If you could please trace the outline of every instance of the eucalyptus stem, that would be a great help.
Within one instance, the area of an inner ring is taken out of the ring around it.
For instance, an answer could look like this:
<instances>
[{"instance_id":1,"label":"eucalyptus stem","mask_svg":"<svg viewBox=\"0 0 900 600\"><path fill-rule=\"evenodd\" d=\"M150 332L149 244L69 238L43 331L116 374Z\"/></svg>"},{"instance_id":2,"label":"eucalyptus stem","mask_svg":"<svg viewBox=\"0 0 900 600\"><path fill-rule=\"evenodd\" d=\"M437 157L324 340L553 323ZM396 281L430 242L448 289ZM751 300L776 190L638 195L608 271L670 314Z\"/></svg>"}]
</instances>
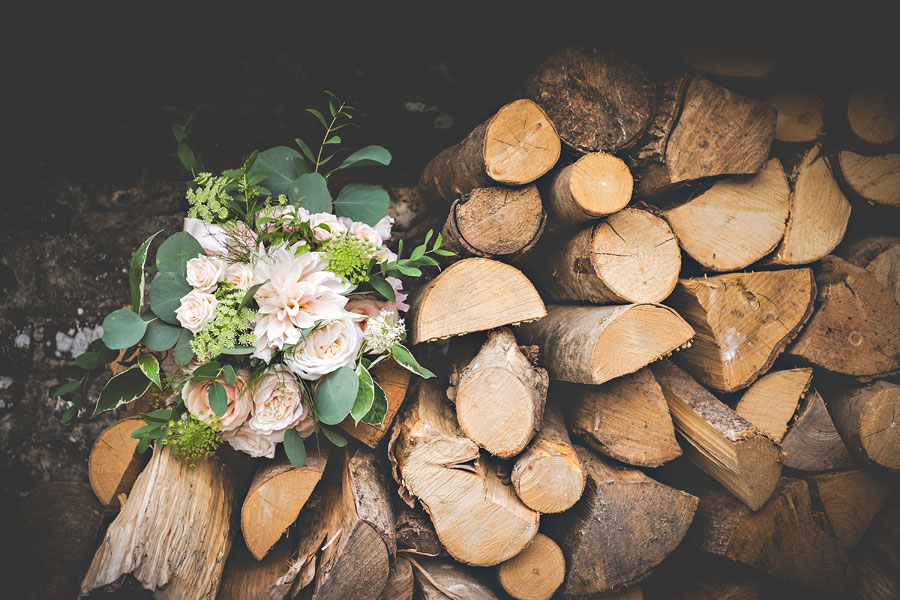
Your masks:
<instances>
[{"instance_id":1,"label":"eucalyptus stem","mask_svg":"<svg viewBox=\"0 0 900 600\"><path fill-rule=\"evenodd\" d=\"M315 173L318 173L320 162L326 141L329 139L330 132L336 122L338 116L342 114L342 111L346 103L342 102L340 106L332 118L331 122L327 128L318 152L316 160Z\"/></svg>"}]
</instances>

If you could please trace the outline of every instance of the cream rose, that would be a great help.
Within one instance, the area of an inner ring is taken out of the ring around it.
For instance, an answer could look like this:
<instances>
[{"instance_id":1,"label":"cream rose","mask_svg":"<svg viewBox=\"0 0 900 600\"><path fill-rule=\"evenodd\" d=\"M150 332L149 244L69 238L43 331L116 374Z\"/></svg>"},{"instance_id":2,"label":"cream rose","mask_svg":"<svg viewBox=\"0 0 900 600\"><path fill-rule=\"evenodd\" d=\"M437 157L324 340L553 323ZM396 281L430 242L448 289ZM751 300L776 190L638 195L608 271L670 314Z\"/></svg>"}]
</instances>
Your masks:
<instances>
[{"instance_id":1,"label":"cream rose","mask_svg":"<svg viewBox=\"0 0 900 600\"><path fill-rule=\"evenodd\" d=\"M397 260L397 255L386 246L383 246L374 252L374 256L379 262L388 263Z\"/></svg>"},{"instance_id":2,"label":"cream rose","mask_svg":"<svg viewBox=\"0 0 900 600\"><path fill-rule=\"evenodd\" d=\"M375 224L374 229L383 241L388 241L391 237L391 232L395 219L389 215L386 215Z\"/></svg>"},{"instance_id":3,"label":"cream rose","mask_svg":"<svg viewBox=\"0 0 900 600\"><path fill-rule=\"evenodd\" d=\"M312 231L313 237L317 242L324 242L339 234L347 233L347 226L339 220L339 218L330 213L316 213L309 216L309 220ZM328 229L321 227L321 225L326 225Z\"/></svg>"},{"instance_id":4,"label":"cream rose","mask_svg":"<svg viewBox=\"0 0 900 600\"><path fill-rule=\"evenodd\" d=\"M241 426L246 420L251 408L251 401L245 389L249 373L243 369L237 373L237 379L235 385L231 386L225 384L224 379L219 376L218 383L222 384L226 391L227 403L225 413L220 417L210 409L208 395L212 381L197 381L191 378L185 383L181 393L186 407L190 413L199 419L206 422L217 422L222 432L231 431Z\"/></svg>"},{"instance_id":5,"label":"cream rose","mask_svg":"<svg viewBox=\"0 0 900 600\"><path fill-rule=\"evenodd\" d=\"M181 325L195 334L202 330L215 317L215 310L218 302L213 294L200 292L199 290L193 290L185 296L181 298L180 306L175 312L178 320Z\"/></svg>"},{"instance_id":6,"label":"cream rose","mask_svg":"<svg viewBox=\"0 0 900 600\"><path fill-rule=\"evenodd\" d=\"M374 228L364 223L358 222L353 222L348 231L355 236L372 244L376 249L381 248L383 241L381 237Z\"/></svg>"},{"instance_id":7,"label":"cream rose","mask_svg":"<svg viewBox=\"0 0 900 600\"><path fill-rule=\"evenodd\" d=\"M269 370L257 383L252 395L252 403L251 416L247 423L255 433L272 437L276 441L281 441L285 430L295 427L310 412L302 400L302 392L299 384L291 372L279 365Z\"/></svg>"},{"instance_id":8,"label":"cream rose","mask_svg":"<svg viewBox=\"0 0 900 600\"><path fill-rule=\"evenodd\" d=\"M225 279L226 267L225 262L218 258L201 255L188 261L186 265L186 280L191 286L200 291L206 293L212 293L215 289L218 283Z\"/></svg>"},{"instance_id":9,"label":"cream rose","mask_svg":"<svg viewBox=\"0 0 900 600\"><path fill-rule=\"evenodd\" d=\"M307 380L315 380L344 366L352 366L362 343L363 332L355 321L362 320L364 316L347 312L348 317L330 322L315 330L285 354L285 364L298 376Z\"/></svg>"},{"instance_id":10,"label":"cream rose","mask_svg":"<svg viewBox=\"0 0 900 600\"><path fill-rule=\"evenodd\" d=\"M224 227L220 225L210 224L199 219L191 218L184 218L183 230L195 238L200 244L206 254L212 256L224 255L227 251L226 243L228 239L228 235Z\"/></svg>"},{"instance_id":11,"label":"cream rose","mask_svg":"<svg viewBox=\"0 0 900 600\"><path fill-rule=\"evenodd\" d=\"M258 434L246 425L229 432L223 433L222 439L231 445L235 450L245 453L254 458L264 457L267 458L274 458L277 443L268 436Z\"/></svg>"},{"instance_id":12,"label":"cream rose","mask_svg":"<svg viewBox=\"0 0 900 600\"><path fill-rule=\"evenodd\" d=\"M224 280L232 284L234 289L247 290L253 285L253 268L250 264L244 263L234 263L227 266L225 273Z\"/></svg>"},{"instance_id":13,"label":"cream rose","mask_svg":"<svg viewBox=\"0 0 900 600\"><path fill-rule=\"evenodd\" d=\"M392 323L396 324L399 319L399 312L393 303L386 301L382 301L372 296L365 295L351 297L344 309L350 312L356 313L364 316L366 320L361 320L356 323L364 333L369 319L378 315L384 310L390 313Z\"/></svg>"}]
</instances>

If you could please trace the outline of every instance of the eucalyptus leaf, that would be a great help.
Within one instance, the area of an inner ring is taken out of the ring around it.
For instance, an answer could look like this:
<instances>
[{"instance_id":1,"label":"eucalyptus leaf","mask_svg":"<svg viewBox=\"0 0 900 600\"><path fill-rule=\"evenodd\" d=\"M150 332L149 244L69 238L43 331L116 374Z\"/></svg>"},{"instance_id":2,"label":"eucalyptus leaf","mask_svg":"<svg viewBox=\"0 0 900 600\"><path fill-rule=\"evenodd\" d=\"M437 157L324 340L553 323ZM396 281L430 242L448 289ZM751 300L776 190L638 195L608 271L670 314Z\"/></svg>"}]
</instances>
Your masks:
<instances>
[{"instance_id":1,"label":"eucalyptus leaf","mask_svg":"<svg viewBox=\"0 0 900 600\"><path fill-rule=\"evenodd\" d=\"M301 468L305 466L306 458L306 453L304 441L300 436L295 429L289 429L285 431L283 443L286 454L293 466L297 468Z\"/></svg>"},{"instance_id":2,"label":"eucalyptus leaf","mask_svg":"<svg viewBox=\"0 0 900 600\"><path fill-rule=\"evenodd\" d=\"M146 332L141 341L144 346L153 351L161 352L169 350L175 346L182 332L182 327L168 324L157 318L148 322Z\"/></svg>"},{"instance_id":3,"label":"eucalyptus leaf","mask_svg":"<svg viewBox=\"0 0 900 600\"><path fill-rule=\"evenodd\" d=\"M355 401L351 409L350 414L356 425L368 413L371 408L374 401L374 382L368 370L361 364L357 366L356 372L359 380L358 390Z\"/></svg>"},{"instance_id":4,"label":"eucalyptus leaf","mask_svg":"<svg viewBox=\"0 0 900 600\"><path fill-rule=\"evenodd\" d=\"M192 235L186 232L179 232L174 234L162 243L156 254L156 267L160 273L178 273L183 279L186 275L186 263L192 259L205 254L201 245Z\"/></svg>"},{"instance_id":5,"label":"eucalyptus leaf","mask_svg":"<svg viewBox=\"0 0 900 600\"><path fill-rule=\"evenodd\" d=\"M128 348L139 343L147 328L147 323L139 315L128 309L119 309L108 315L104 320L102 325L104 332L102 336L103 341L110 349L119 349Z\"/></svg>"},{"instance_id":6,"label":"eucalyptus leaf","mask_svg":"<svg viewBox=\"0 0 900 600\"><path fill-rule=\"evenodd\" d=\"M294 159L302 159L300 153L293 149L285 146L278 146L263 151L259 153L249 172L250 176L260 172L266 172L267 178L261 183L274 195L287 194L291 184L299 175Z\"/></svg>"},{"instance_id":7,"label":"eucalyptus leaf","mask_svg":"<svg viewBox=\"0 0 900 600\"><path fill-rule=\"evenodd\" d=\"M369 282L372 287L387 300L394 303L396 300L396 295L392 286L387 282L385 278L377 275L370 275Z\"/></svg>"},{"instance_id":8,"label":"eucalyptus leaf","mask_svg":"<svg viewBox=\"0 0 900 600\"><path fill-rule=\"evenodd\" d=\"M385 392L380 386L377 381L374 381L374 400L370 411L360 420L364 423L375 426L383 426L388 408L388 404Z\"/></svg>"},{"instance_id":9,"label":"eucalyptus leaf","mask_svg":"<svg viewBox=\"0 0 900 600\"><path fill-rule=\"evenodd\" d=\"M311 213L332 212L332 198L329 192L325 178L320 173L309 173L300 176L291 182L287 194L292 205L303 207Z\"/></svg>"},{"instance_id":10,"label":"eucalyptus leaf","mask_svg":"<svg viewBox=\"0 0 900 600\"><path fill-rule=\"evenodd\" d=\"M194 369L191 374L193 379L211 380L217 378L223 366L217 361L210 361Z\"/></svg>"},{"instance_id":11,"label":"eucalyptus leaf","mask_svg":"<svg viewBox=\"0 0 900 600\"><path fill-rule=\"evenodd\" d=\"M307 108L306 111L312 114L317 118L324 128L328 129L328 124L325 119L321 112L315 109Z\"/></svg>"},{"instance_id":12,"label":"eucalyptus leaf","mask_svg":"<svg viewBox=\"0 0 900 600\"><path fill-rule=\"evenodd\" d=\"M435 377L435 374L429 370L421 366L408 349L401 345L396 345L391 348L391 354L397 363L408 370L424 378L430 378Z\"/></svg>"},{"instance_id":13,"label":"eucalyptus leaf","mask_svg":"<svg viewBox=\"0 0 900 600\"><path fill-rule=\"evenodd\" d=\"M315 162L315 158L311 150L307 144L300 138L296 138L295 141L298 146L303 154L309 161L313 163Z\"/></svg>"},{"instance_id":14,"label":"eucalyptus leaf","mask_svg":"<svg viewBox=\"0 0 900 600\"><path fill-rule=\"evenodd\" d=\"M238 306L238 310L247 306L253 301L255 293L264 285L269 282L268 278L267 280L261 283L256 284L247 289Z\"/></svg>"},{"instance_id":15,"label":"eucalyptus leaf","mask_svg":"<svg viewBox=\"0 0 900 600\"><path fill-rule=\"evenodd\" d=\"M355 402L359 385L359 378L353 369L344 366L325 376L321 379L314 393L313 402L320 421L327 425L335 425L341 422L350 412Z\"/></svg>"},{"instance_id":16,"label":"eucalyptus leaf","mask_svg":"<svg viewBox=\"0 0 900 600\"><path fill-rule=\"evenodd\" d=\"M177 144L177 155L181 163L186 170L193 172L196 167L196 159L194 153L188 145L182 141Z\"/></svg>"},{"instance_id":17,"label":"eucalyptus leaf","mask_svg":"<svg viewBox=\"0 0 900 600\"><path fill-rule=\"evenodd\" d=\"M231 355L247 355L251 354L255 352L255 348L250 346L236 346L238 347L226 348L221 351L222 354Z\"/></svg>"},{"instance_id":18,"label":"eucalyptus leaf","mask_svg":"<svg viewBox=\"0 0 900 600\"><path fill-rule=\"evenodd\" d=\"M390 164L392 157L389 151L383 147L378 145L370 145L354 152L345 159L338 168L340 169L376 165L386 166Z\"/></svg>"},{"instance_id":19,"label":"eucalyptus leaf","mask_svg":"<svg viewBox=\"0 0 900 600\"><path fill-rule=\"evenodd\" d=\"M224 381L226 385L230 386L234 386L236 383L236 373L232 365L226 365L222 370L222 376Z\"/></svg>"},{"instance_id":20,"label":"eucalyptus leaf","mask_svg":"<svg viewBox=\"0 0 900 600\"><path fill-rule=\"evenodd\" d=\"M227 393L224 386L220 382L216 381L209 386L208 395L209 405L211 409L216 415L220 417L224 415L227 409Z\"/></svg>"},{"instance_id":21,"label":"eucalyptus leaf","mask_svg":"<svg viewBox=\"0 0 900 600\"><path fill-rule=\"evenodd\" d=\"M179 308L182 298L192 291L192 287L187 282L182 274L174 272L162 272L154 281L150 290L150 297L151 309L158 318L172 325L180 325L175 312Z\"/></svg>"},{"instance_id":22,"label":"eucalyptus leaf","mask_svg":"<svg viewBox=\"0 0 900 600\"><path fill-rule=\"evenodd\" d=\"M341 448L346 446L348 442L346 438L335 431L328 428L323 427L321 430L324 436L333 444L337 447Z\"/></svg>"},{"instance_id":23,"label":"eucalyptus leaf","mask_svg":"<svg viewBox=\"0 0 900 600\"><path fill-rule=\"evenodd\" d=\"M373 226L387 214L389 203L389 195L384 189L378 186L368 184L350 183L343 187L334 203L334 213L338 216L342 216Z\"/></svg>"},{"instance_id":24,"label":"eucalyptus leaf","mask_svg":"<svg viewBox=\"0 0 900 600\"><path fill-rule=\"evenodd\" d=\"M129 281L132 305L132 309L137 315L141 313L144 295L145 283L144 271L147 253L149 246L152 241L162 230L153 234L141 244L132 256L130 263Z\"/></svg>"},{"instance_id":25,"label":"eucalyptus leaf","mask_svg":"<svg viewBox=\"0 0 900 600\"><path fill-rule=\"evenodd\" d=\"M162 389L162 385L159 374L160 370L159 362L155 356L148 352L142 352L138 357L137 362L138 366L147 378L151 380L158 388Z\"/></svg>"},{"instance_id":26,"label":"eucalyptus leaf","mask_svg":"<svg viewBox=\"0 0 900 600\"><path fill-rule=\"evenodd\" d=\"M193 333L186 329L182 329L174 349L174 359L177 365L181 367L186 367L194 357L194 352L191 343L193 341L194 337Z\"/></svg>"},{"instance_id":27,"label":"eucalyptus leaf","mask_svg":"<svg viewBox=\"0 0 900 600\"><path fill-rule=\"evenodd\" d=\"M106 411L112 410L135 400L145 393L151 384L151 382L138 367L132 367L111 378L101 392L97 404L93 413L92 418Z\"/></svg>"}]
</instances>

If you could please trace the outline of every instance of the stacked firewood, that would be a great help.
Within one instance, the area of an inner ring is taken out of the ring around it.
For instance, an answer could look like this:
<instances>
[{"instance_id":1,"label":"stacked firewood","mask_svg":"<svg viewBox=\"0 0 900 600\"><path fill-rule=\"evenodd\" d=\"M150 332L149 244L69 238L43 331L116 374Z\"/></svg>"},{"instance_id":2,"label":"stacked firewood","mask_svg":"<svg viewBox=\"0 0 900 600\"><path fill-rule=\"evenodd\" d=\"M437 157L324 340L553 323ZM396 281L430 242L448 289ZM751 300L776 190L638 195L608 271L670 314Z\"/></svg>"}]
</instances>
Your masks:
<instances>
[{"instance_id":1,"label":"stacked firewood","mask_svg":"<svg viewBox=\"0 0 900 600\"><path fill-rule=\"evenodd\" d=\"M900 470L900 387L893 378L900 370L900 238L859 236L844 241L852 211L900 209L900 154L888 153L900 132L900 103L883 89L861 88L850 95L844 125L858 140L839 148L823 133L823 101L807 92L783 91L754 100L722 86L725 81L765 76L774 66L749 62L683 47L684 62L698 70L653 83L641 68L616 54L569 48L547 57L517 98L427 164L417 186L398 195L398 229L418 230L438 218L446 245L457 253L438 276L414 293L406 325L417 353L440 377L413 385L403 369L379 367L390 408L385 427L343 425L354 439L347 448L312 454L301 470L282 459L245 462L230 455L189 468L158 448L149 459L134 454L137 419L122 420L101 435L90 458L91 483L101 503L122 510L109 527L80 587L84 596L132 578L161 598L461 599L511 597L521 599L610 597L757 598L764 589L804 590L816 597L896 598L900 587L897 503L889 501Z\"/></svg>"}]
</instances>

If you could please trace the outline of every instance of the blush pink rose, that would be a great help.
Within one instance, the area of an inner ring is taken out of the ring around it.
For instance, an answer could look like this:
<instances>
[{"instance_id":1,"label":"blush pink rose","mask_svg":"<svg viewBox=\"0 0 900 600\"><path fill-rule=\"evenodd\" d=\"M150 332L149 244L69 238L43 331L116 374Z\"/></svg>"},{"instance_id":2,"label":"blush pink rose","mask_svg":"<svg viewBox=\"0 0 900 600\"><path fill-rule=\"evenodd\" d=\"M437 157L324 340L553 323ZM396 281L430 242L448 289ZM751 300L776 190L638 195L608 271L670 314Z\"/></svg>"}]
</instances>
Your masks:
<instances>
[{"instance_id":1,"label":"blush pink rose","mask_svg":"<svg viewBox=\"0 0 900 600\"><path fill-rule=\"evenodd\" d=\"M237 373L237 379L234 386L225 385L224 379L220 376L218 381L226 389L227 404L225 413L220 417L213 412L209 405L209 389L212 384L211 381L198 381L191 379L186 382L182 390L182 397L189 412L200 420L208 423L217 422L222 432L231 431L239 427L246 421L251 409L251 400L245 389L249 372L242 370Z\"/></svg>"},{"instance_id":2,"label":"blush pink rose","mask_svg":"<svg viewBox=\"0 0 900 600\"><path fill-rule=\"evenodd\" d=\"M391 320L394 325L399 319L399 312L396 306L392 302L380 300L372 296L366 295L352 296L345 307L346 311L362 315L366 318L357 322L357 324L363 332L365 332L370 318L377 316L383 311L388 311L391 315Z\"/></svg>"}]
</instances>

